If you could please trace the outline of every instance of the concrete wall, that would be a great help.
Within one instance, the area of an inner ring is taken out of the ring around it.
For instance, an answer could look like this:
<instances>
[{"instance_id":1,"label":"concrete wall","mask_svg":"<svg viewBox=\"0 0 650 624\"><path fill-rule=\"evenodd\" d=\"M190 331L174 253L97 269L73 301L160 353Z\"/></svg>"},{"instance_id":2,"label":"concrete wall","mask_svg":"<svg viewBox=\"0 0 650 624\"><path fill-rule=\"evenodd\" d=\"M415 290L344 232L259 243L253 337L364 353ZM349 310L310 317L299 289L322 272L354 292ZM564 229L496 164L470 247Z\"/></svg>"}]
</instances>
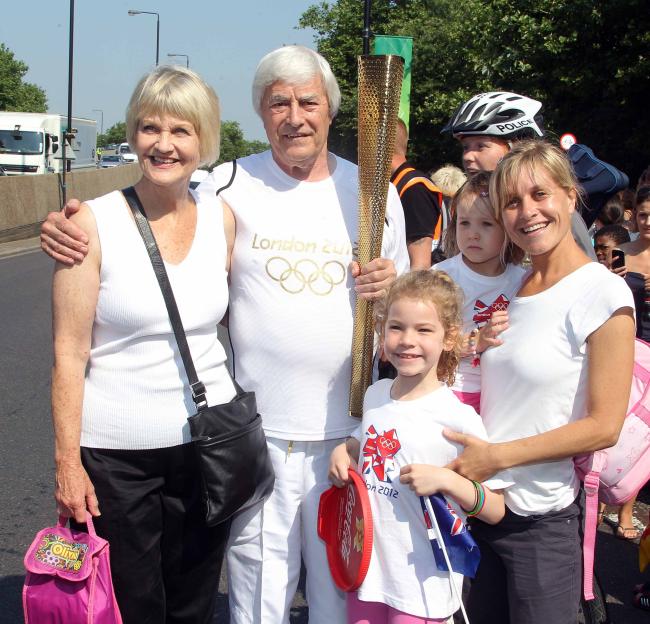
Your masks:
<instances>
[{"instance_id":1,"label":"concrete wall","mask_svg":"<svg viewBox=\"0 0 650 624\"><path fill-rule=\"evenodd\" d=\"M60 210L62 205L61 174L36 175L0 176L0 243L27 238L38 235L40 224L49 212ZM138 163L103 169L91 169L66 173L67 197L84 201L133 184L141 178L141 172Z\"/></svg>"}]
</instances>

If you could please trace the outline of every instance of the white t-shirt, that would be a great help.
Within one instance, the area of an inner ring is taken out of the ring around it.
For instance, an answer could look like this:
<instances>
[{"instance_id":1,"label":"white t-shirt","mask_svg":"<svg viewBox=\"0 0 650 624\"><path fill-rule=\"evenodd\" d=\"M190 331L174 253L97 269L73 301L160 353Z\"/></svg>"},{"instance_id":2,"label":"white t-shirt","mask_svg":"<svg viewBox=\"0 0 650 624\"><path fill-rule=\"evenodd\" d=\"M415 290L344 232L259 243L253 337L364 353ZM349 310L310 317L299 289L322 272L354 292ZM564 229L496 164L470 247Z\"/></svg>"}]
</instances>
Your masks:
<instances>
[{"instance_id":1,"label":"white t-shirt","mask_svg":"<svg viewBox=\"0 0 650 624\"><path fill-rule=\"evenodd\" d=\"M445 618L460 607L453 596L448 573L437 570L418 496L399 481L400 468L409 464L420 463L443 466L458 456L463 448L444 439L441 431L446 427L486 439L486 433L481 419L472 408L461 403L447 386L443 386L423 397L410 401L396 401L389 396L393 380L382 379L367 389L362 424L352 435L361 443L359 466L368 490L372 510L374 538L370 566L366 577L358 592L359 600L383 603L417 617ZM464 521L465 515L453 501L448 500ZM489 484L495 488L503 487L504 483L494 480ZM456 583L462 582L462 575L456 574Z\"/></svg>"},{"instance_id":2,"label":"white t-shirt","mask_svg":"<svg viewBox=\"0 0 650 624\"><path fill-rule=\"evenodd\" d=\"M462 288L464 295L464 303L462 312L463 320L463 331L466 335L473 329L479 329L485 325L494 311L507 309L509 303L521 286L522 278L526 271L521 267L509 263L502 274L497 276L485 276L477 273L467 266L460 253L455 256L435 265L434 269L445 271ZM452 389L463 392L479 392L481 388L481 367L472 365L473 356L461 358Z\"/></svg>"},{"instance_id":3,"label":"white t-shirt","mask_svg":"<svg viewBox=\"0 0 650 624\"><path fill-rule=\"evenodd\" d=\"M196 412L183 365L164 301L145 246L122 194L117 191L87 202L95 217L101 248L100 284L92 333L92 343L84 390L81 445L85 447L131 450L163 448L188 443L191 439L187 417ZM177 265L164 263L179 310L198 377L205 384L209 405L215 405L229 401L236 394L225 364L226 356L217 334L217 325L225 313L228 300L225 241L221 206L214 197L200 197L192 191L197 205L196 233L187 256Z\"/></svg>"},{"instance_id":4,"label":"white t-shirt","mask_svg":"<svg viewBox=\"0 0 650 624\"><path fill-rule=\"evenodd\" d=\"M236 239L232 257L231 272L229 330L233 346L236 379L246 390L254 390L267 435L287 440L322 440L347 436L359 423L348 415L354 301L353 281L348 269L357 240L358 218L358 171L355 165L330 154L330 161L335 168L330 178L316 182L301 182L287 175L276 165L270 151L237 160L237 172L233 184L219 195L233 210L236 220ZM408 255L405 242L403 211L395 189L390 186L381 255L394 260L398 273L408 269ZM209 179L200 185L199 191L214 191L227 183L232 173L232 164L226 163L214 170Z\"/></svg>"},{"instance_id":5,"label":"white t-shirt","mask_svg":"<svg viewBox=\"0 0 650 624\"><path fill-rule=\"evenodd\" d=\"M509 327L502 335L504 345L486 350L481 362L482 375L481 414L491 442L499 442L520 439L555 429L585 416L587 407L588 378L587 337L608 320L616 310L627 307L634 309L632 294L625 282L598 263L593 262L582 266L543 292L530 296L514 298L509 307ZM509 469L514 485L504 491L506 504L515 513L526 516L564 509L575 499L579 488L572 457Z\"/></svg>"}]
</instances>

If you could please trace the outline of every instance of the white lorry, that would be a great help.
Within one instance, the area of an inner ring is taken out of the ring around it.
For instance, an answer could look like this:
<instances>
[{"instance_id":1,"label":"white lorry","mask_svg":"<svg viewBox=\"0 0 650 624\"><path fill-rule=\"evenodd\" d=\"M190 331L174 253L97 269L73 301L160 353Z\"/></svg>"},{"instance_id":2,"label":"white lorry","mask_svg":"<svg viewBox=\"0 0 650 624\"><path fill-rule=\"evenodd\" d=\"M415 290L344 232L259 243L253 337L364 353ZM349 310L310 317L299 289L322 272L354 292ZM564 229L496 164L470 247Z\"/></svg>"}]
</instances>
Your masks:
<instances>
[{"instance_id":1,"label":"white lorry","mask_svg":"<svg viewBox=\"0 0 650 624\"><path fill-rule=\"evenodd\" d=\"M63 148L64 138L67 128L67 116L47 113L0 112L0 167L9 175L60 173L63 167ZM72 117L72 131L74 136L67 145L66 156L70 161L72 170L96 167L96 150L97 128L95 120Z\"/></svg>"}]
</instances>

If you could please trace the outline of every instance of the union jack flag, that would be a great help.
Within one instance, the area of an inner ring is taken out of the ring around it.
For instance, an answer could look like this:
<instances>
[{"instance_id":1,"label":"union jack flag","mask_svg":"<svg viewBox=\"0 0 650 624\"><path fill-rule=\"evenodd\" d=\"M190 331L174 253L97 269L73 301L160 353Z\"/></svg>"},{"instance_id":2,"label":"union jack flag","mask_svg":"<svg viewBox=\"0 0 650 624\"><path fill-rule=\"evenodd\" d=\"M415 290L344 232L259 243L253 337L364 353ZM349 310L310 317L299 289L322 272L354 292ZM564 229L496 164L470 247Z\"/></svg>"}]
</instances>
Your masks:
<instances>
[{"instance_id":1,"label":"union jack flag","mask_svg":"<svg viewBox=\"0 0 650 624\"><path fill-rule=\"evenodd\" d=\"M493 312L498 311L507 310L510 300L503 294L501 294L489 305L479 299L475 300L473 321L479 326L480 324L485 323L489 320Z\"/></svg>"},{"instance_id":2,"label":"union jack flag","mask_svg":"<svg viewBox=\"0 0 650 624\"><path fill-rule=\"evenodd\" d=\"M441 494L435 494L428 497L442 538L445 544L450 563L453 571L472 578L475 576L480 560L480 551L475 541L462 520ZM424 497L419 497L429 538L438 570L443 571L449 571L441 547L438 543L435 530L426 508Z\"/></svg>"}]
</instances>

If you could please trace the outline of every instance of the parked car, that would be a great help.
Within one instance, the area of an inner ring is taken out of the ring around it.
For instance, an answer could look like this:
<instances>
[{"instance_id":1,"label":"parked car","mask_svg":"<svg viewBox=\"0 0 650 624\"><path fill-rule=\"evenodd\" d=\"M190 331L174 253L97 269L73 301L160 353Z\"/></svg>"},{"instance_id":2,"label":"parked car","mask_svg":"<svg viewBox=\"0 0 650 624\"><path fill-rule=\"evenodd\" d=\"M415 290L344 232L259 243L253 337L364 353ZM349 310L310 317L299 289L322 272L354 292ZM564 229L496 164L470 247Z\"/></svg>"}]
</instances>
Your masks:
<instances>
[{"instance_id":1,"label":"parked car","mask_svg":"<svg viewBox=\"0 0 650 624\"><path fill-rule=\"evenodd\" d=\"M108 155L102 155L102 156L98 164L98 168L108 168L118 166L124 164L124 160L120 155L114 154Z\"/></svg>"},{"instance_id":2,"label":"parked car","mask_svg":"<svg viewBox=\"0 0 650 624\"><path fill-rule=\"evenodd\" d=\"M130 147L128 143L123 143L119 145L117 152L122 158L124 162L137 162L137 156L132 152Z\"/></svg>"}]
</instances>

